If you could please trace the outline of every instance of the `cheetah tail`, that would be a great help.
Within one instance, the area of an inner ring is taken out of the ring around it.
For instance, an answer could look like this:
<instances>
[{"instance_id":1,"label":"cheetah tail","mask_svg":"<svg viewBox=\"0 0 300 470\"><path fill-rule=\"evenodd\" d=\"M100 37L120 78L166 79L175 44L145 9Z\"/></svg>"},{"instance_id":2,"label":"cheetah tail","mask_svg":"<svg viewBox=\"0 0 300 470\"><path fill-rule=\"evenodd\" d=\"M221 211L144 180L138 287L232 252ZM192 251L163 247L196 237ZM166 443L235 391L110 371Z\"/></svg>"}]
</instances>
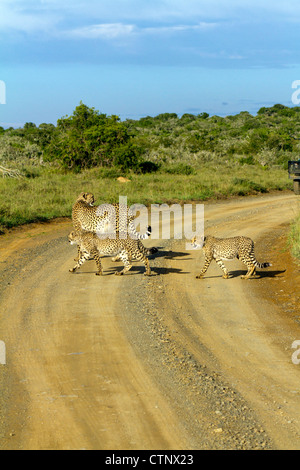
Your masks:
<instances>
[{"instance_id":1,"label":"cheetah tail","mask_svg":"<svg viewBox=\"0 0 300 470\"><path fill-rule=\"evenodd\" d=\"M265 268L270 267L273 265L270 263L266 263L268 262L264 263L258 263L257 261L256 266L256 267L261 268Z\"/></svg>"},{"instance_id":2,"label":"cheetah tail","mask_svg":"<svg viewBox=\"0 0 300 470\"><path fill-rule=\"evenodd\" d=\"M151 236L152 231L152 227L150 226L148 226L147 230L144 235L141 236L141 239L145 239L149 238L150 234Z\"/></svg>"},{"instance_id":3,"label":"cheetah tail","mask_svg":"<svg viewBox=\"0 0 300 470\"><path fill-rule=\"evenodd\" d=\"M147 231L142 235L137 232L136 231L135 227L133 223L130 223L128 229L128 233L132 235L137 239L139 240L143 240L148 239L152 232L152 230L151 226L148 226Z\"/></svg>"},{"instance_id":4,"label":"cheetah tail","mask_svg":"<svg viewBox=\"0 0 300 470\"><path fill-rule=\"evenodd\" d=\"M152 231L152 227L150 226L148 226L147 230L144 236L144 239L146 239L151 236Z\"/></svg>"}]
</instances>

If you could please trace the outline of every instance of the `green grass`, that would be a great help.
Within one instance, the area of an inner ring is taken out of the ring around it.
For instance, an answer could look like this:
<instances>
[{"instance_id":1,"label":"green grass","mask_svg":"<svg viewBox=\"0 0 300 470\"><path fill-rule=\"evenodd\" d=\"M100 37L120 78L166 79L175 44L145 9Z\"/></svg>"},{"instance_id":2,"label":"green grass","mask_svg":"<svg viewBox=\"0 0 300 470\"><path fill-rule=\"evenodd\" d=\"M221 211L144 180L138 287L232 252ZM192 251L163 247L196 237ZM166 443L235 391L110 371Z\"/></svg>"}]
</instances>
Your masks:
<instances>
[{"instance_id":1,"label":"green grass","mask_svg":"<svg viewBox=\"0 0 300 470\"><path fill-rule=\"evenodd\" d=\"M291 248L291 251L294 257L300 262L300 214L299 214L293 223L291 227L290 235L289 240Z\"/></svg>"},{"instance_id":2,"label":"green grass","mask_svg":"<svg viewBox=\"0 0 300 470\"><path fill-rule=\"evenodd\" d=\"M267 170L260 166L244 165L217 164L213 165L207 163L196 169L190 174L181 174L160 172L142 175L130 174L125 175L130 179L129 183L121 184L116 180L117 176L124 176L119 170L111 169L91 169L78 174L61 172L52 169L39 167L22 179L0 178L0 230L27 223L48 220L58 217L70 217L73 203L79 193L83 191L95 193L96 204L118 202L120 196L127 196L129 205L137 203L148 205L152 203L164 203L194 201L204 201L211 198L222 198L269 192L269 191L291 189L291 184L285 170L278 168Z\"/></svg>"}]
</instances>

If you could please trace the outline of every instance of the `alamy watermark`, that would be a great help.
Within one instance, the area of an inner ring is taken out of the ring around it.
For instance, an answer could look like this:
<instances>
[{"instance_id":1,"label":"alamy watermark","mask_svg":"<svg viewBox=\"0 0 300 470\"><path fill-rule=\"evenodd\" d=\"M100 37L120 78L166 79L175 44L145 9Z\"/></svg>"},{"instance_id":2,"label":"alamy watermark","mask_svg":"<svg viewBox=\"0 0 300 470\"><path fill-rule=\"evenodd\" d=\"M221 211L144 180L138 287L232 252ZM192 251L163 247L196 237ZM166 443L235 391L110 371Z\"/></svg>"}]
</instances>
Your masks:
<instances>
[{"instance_id":1,"label":"alamy watermark","mask_svg":"<svg viewBox=\"0 0 300 470\"><path fill-rule=\"evenodd\" d=\"M5 105L6 103L6 85L4 81L0 80L0 104Z\"/></svg>"},{"instance_id":2,"label":"alamy watermark","mask_svg":"<svg viewBox=\"0 0 300 470\"><path fill-rule=\"evenodd\" d=\"M117 211L115 205L104 204L97 207L97 214L102 220L97 231L98 238L123 239L129 238L136 239L147 234L149 226L151 229L151 239L158 240L158 239L169 240L172 238L176 240L187 239L186 248L188 250L196 248L191 243L192 238L196 237L200 241L204 236L204 204L174 204L170 205L166 204L152 204L149 209L145 205L139 204L135 204L128 208L126 196L119 196L119 233L116 232ZM133 222L128 224L128 216L132 218Z\"/></svg>"},{"instance_id":3,"label":"alamy watermark","mask_svg":"<svg viewBox=\"0 0 300 470\"><path fill-rule=\"evenodd\" d=\"M0 364L2 365L6 365L6 346L4 342L2 341L0 341Z\"/></svg>"},{"instance_id":4,"label":"alamy watermark","mask_svg":"<svg viewBox=\"0 0 300 470\"><path fill-rule=\"evenodd\" d=\"M292 360L293 364L298 365L300 364L300 340L295 340L297 341L294 341L291 347L293 348L291 349L296 349L292 356Z\"/></svg>"},{"instance_id":5,"label":"alamy watermark","mask_svg":"<svg viewBox=\"0 0 300 470\"><path fill-rule=\"evenodd\" d=\"M295 105L299 105L300 103L300 80L296 80L292 82L292 88L296 90L292 95L292 97L291 99L293 104Z\"/></svg>"}]
</instances>

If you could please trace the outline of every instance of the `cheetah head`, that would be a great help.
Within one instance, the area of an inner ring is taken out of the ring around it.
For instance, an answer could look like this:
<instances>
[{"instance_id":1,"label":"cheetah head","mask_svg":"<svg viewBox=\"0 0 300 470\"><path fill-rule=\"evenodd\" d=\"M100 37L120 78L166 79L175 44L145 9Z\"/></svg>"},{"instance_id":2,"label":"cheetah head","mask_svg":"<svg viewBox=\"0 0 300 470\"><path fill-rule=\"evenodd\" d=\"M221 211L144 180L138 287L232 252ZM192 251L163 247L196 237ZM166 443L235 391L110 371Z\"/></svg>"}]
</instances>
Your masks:
<instances>
[{"instance_id":1,"label":"cheetah head","mask_svg":"<svg viewBox=\"0 0 300 470\"><path fill-rule=\"evenodd\" d=\"M202 249L205 244L206 237L196 236L194 236L191 241L192 247L196 249Z\"/></svg>"},{"instance_id":2,"label":"cheetah head","mask_svg":"<svg viewBox=\"0 0 300 470\"><path fill-rule=\"evenodd\" d=\"M79 234L75 231L73 231L69 234L68 239L70 244L73 245L78 243L79 239Z\"/></svg>"},{"instance_id":3,"label":"cheetah head","mask_svg":"<svg viewBox=\"0 0 300 470\"><path fill-rule=\"evenodd\" d=\"M94 195L91 193L89 193L81 192L77 199L77 203L78 201L82 201L86 203L92 207L95 201Z\"/></svg>"}]
</instances>

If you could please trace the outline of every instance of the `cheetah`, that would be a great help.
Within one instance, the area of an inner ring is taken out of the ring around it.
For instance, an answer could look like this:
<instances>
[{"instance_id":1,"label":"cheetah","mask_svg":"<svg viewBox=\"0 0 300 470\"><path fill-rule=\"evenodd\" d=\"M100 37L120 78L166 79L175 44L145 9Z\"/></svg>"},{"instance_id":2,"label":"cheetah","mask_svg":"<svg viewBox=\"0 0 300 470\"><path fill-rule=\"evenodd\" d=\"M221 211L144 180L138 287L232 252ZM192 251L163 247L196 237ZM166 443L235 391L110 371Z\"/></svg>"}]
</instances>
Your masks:
<instances>
[{"instance_id":1,"label":"cheetah","mask_svg":"<svg viewBox=\"0 0 300 470\"><path fill-rule=\"evenodd\" d=\"M266 268L273 265L269 263L260 263L256 260L254 252L254 243L252 239L244 236L240 236L229 238L218 238L211 236L206 236L203 241L203 245L199 244L194 236L191 243L196 247L202 247L205 255L205 261L203 269L196 278L199 279L203 278L213 258L223 271L223 278L225 279L229 278L229 274L222 261L227 260L231 260L235 258L240 259L248 268L247 274L240 277L243 279L248 279L255 274L256 268Z\"/></svg>"},{"instance_id":2,"label":"cheetah","mask_svg":"<svg viewBox=\"0 0 300 470\"><path fill-rule=\"evenodd\" d=\"M93 193L81 192L72 208L72 219L74 228L77 232L83 230L97 233L99 236L107 234L107 238L112 234L118 238L121 233L121 238L127 238L144 239L148 238L151 233L151 227L149 226L145 235L139 234L136 230L133 222L134 216L128 213L128 209L126 205L112 204L104 204L100 206L94 206L95 199ZM80 257L80 248L78 245L78 255L75 261L78 261ZM151 254L159 251L155 248L153 248ZM129 228L121 226L127 222ZM116 256L112 261L117 261L120 257Z\"/></svg>"},{"instance_id":3,"label":"cheetah","mask_svg":"<svg viewBox=\"0 0 300 470\"><path fill-rule=\"evenodd\" d=\"M74 229L78 231L83 230L101 234L107 233L109 235L114 234L118 237L121 233L124 238L124 230L131 238L142 239L147 239L151 233L151 227L149 226L145 235L139 234L136 230L133 222L135 217L132 214L128 213L128 208L126 205L118 204L104 204L100 206L94 206L95 199L93 193L87 193L81 192L72 208L72 218ZM128 228L121 225L126 225L126 221L128 224Z\"/></svg>"},{"instance_id":4,"label":"cheetah","mask_svg":"<svg viewBox=\"0 0 300 470\"><path fill-rule=\"evenodd\" d=\"M96 233L83 231L72 231L68 237L70 245L77 244L80 248L80 258L75 266L68 271L75 272L88 259L93 256L97 265L97 271L96 275L101 276L103 273L100 257L101 255L112 256L118 255L124 264L124 269L121 271L116 271L115 275L122 275L128 272L132 268L131 261L133 259L143 262L146 268L145 275L150 277L151 271L147 256L149 251L141 244L139 240L135 240L130 238L124 239L119 239L99 238Z\"/></svg>"}]
</instances>

